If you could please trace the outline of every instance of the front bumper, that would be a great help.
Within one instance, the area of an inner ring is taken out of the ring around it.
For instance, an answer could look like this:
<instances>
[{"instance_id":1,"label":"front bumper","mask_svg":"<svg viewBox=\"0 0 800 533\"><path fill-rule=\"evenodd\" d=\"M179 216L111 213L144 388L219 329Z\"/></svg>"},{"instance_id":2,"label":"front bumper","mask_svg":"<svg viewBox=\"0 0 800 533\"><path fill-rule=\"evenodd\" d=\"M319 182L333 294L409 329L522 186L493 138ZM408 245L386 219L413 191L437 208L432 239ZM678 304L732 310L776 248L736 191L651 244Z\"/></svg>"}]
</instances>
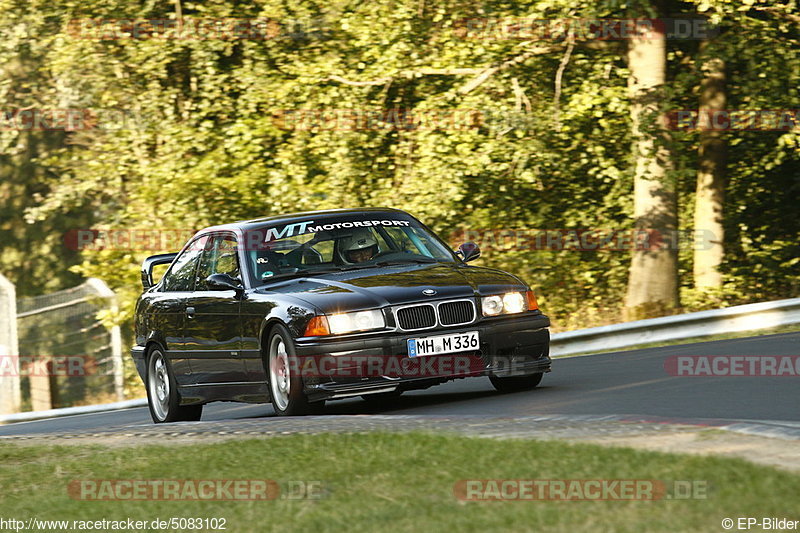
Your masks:
<instances>
[{"instance_id":1,"label":"front bumper","mask_svg":"<svg viewBox=\"0 0 800 533\"><path fill-rule=\"evenodd\" d=\"M552 369L549 354L549 319L541 313L526 313L519 316L509 316L484 319L470 325L411 332L393 332L376 335L323 338L302 338L297 340L296 353L304 368L335 368L334 372L300 372L304 377L304 391L311 401L330 399L403 390L426 388L452 379L486 375L505 377L548 372ZM470 331L478 331L480 348L471 352L408 358L407 339ZM368 366L376 359L381 361L373 367ZM325 362L315 366L321 359Z\"/></svg>"}]
</instances>

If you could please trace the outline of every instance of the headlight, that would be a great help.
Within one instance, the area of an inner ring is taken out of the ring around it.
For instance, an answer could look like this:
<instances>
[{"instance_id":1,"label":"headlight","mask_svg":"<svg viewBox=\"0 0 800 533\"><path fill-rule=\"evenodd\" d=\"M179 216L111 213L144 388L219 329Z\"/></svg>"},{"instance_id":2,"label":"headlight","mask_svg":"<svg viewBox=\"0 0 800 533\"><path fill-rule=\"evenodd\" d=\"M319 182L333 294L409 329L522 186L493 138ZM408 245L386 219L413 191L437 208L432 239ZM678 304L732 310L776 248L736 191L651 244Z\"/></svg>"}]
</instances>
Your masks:
<instances>
[{"instance_id":1,"label":"headlight","mask_svg":"<svg viewBox=\"0 0 800 533\"><path fill-rule=\"evenodd\" d=\"M481 299L482 312L484 316L496 316L500 314L514 314L537 308L529 305L533 293L529 291L531 298L527 293L513 292L502 295L488 296Z\"/></svg>"},{"instance_id":2,"label":"headlight","mask_svg":"<svg viewBox=\"0 0 800 533\"><path fill-rule=\"evenodd\" d=\"M526 302L522 293L515 292L513 293L508 293L503 296L503 308L506 313L518 313L526 310Z\"/></svg>"},{"instance_id":3,"label":"headlight","mask_svg":"<svg viewBox=\"0 0 800 533\"><path fill-rule=\"evenodd\" d=\"M503 309L503 302L501 296L491 296L482 298L482 311L485 316L494 316L502 313Z\"/></svg>"},{"instance_id":4,"label":"headlight","mask_svg":"<svg viewBox=\"0 0 800 533\"><path fill-rule=\"evenodd\" d=\"M344 313L332 315L328 317L331 334L341 334L374 329L385 328L385 323L383 313L379 310L371 310L348 313Z\"/></svg>"}]
</instances>

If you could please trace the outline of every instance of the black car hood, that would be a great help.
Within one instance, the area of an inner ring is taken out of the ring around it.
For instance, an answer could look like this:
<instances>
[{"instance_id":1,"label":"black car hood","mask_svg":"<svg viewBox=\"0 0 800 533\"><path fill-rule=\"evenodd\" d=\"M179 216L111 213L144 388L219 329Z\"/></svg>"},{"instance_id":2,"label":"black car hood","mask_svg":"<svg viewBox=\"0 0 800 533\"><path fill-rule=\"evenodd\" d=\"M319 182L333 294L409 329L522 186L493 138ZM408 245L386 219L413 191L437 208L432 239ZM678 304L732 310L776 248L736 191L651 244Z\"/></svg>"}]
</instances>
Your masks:
<instances>
[{"instance_id":1,"label":"black car hood","mask_svg":"<svg viewBox=\"0 0 800 533\"><path fill-rule=\"evenodd\" d=\"M472 297L476 295L487 295L513 291L523 291L527 288L519 279L505 272L481 267L473 267L455 264L409 264L331 273L310 277L298 278L259 288L256 293L280 293L294 296L327 313L437 300ZM422 294L426 290L437 291L432 295Z\"/></svg>"}]
</instances>

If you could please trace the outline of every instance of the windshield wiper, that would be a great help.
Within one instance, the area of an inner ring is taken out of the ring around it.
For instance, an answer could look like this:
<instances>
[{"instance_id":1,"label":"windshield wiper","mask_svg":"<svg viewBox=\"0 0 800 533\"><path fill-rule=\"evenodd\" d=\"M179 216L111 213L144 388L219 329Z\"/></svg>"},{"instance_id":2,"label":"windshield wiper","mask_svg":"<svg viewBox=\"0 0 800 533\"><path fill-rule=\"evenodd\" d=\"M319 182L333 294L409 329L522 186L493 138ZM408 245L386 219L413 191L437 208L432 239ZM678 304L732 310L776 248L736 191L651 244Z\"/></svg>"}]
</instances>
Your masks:
<instances>
[{"instance_id":1,"label":"windshield wiper","mask_svg":"<svg viewBox=\"0 0 800 533\"><path fill-rule=\"evenodd\" d=\"M322 274L338 272L344 272L371 268L375 268L413 263L420 264L434 264L442 262L434 259L410 258L405 260L393 260L381 261L374 263L364 263L347 266L331 267L321 269L295 268L274 274L274 275L260 280L262 284L266 284L270 283L274 280L279 280L288 279L295 276L300 276Z\"/></svg>"},{"instance_id":2,"label":"windshield wiper","mask_svg":"<svg viewBox=\"0 0 800 533\"><path fill-rule=\"evenodd\" d=\"M297 268L293 268L293 269L280 272L266 278L259 280L263 283L268 283L275 279L288 278L286 277L320 274L342 271L342 268L329 268L319 269Z\"/></svg>"},{"instance_id":3,"label":"windshield wiper","mask_svg":"<svg viewBox=\"0 0 800 533\"><path fill-rule=\"evenodd\" d=\"M440 261L434 259L430 259L412 258L413 259L402 260L396 259L394 260L380 261L374 264L380 266L388 266L404 264L410 263L425 264L431 264L440 263Z\"/></svg>"}]
</instances>

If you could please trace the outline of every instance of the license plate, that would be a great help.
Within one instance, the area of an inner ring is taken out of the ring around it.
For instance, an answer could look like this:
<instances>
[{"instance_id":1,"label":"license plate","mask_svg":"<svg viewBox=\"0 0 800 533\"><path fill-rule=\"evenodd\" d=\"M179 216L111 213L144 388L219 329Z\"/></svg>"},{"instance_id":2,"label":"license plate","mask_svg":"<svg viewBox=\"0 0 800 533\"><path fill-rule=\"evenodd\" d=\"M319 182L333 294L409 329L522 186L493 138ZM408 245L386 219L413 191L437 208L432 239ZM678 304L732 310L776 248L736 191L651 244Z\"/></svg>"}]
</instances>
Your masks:
<instances>
[{"instance_id":1,"label":"license plate","mask_svg":"<svg viewBox=\"0 0 800 533\"><path fill-rule=\"evenodd\" d=\"M477 331L470 331L472 332L459 333L419 338L407 339L408 351L408 357L414 357L469 351L474 351L479 349L479 336Z\"/></svg>"}]
</instances>

